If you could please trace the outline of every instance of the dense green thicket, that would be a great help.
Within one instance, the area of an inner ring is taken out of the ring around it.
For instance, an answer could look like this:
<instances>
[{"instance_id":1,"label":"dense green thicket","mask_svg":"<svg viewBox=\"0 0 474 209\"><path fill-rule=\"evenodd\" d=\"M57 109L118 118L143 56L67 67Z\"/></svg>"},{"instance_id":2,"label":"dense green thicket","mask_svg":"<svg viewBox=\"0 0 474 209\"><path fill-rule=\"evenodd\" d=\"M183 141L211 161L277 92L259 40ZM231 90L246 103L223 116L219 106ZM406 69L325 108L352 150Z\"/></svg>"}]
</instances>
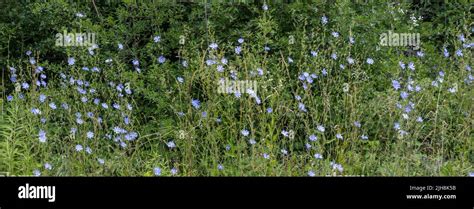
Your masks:
<instances>
[{"instance_id":1,"label":"dense green thicket","mask_svg":"<svg viewBox=\"0 0 474 209\"><path fill-rule=\"evenodd\" d=\"M2 71L2 115L0 119L0 170L14 174L75 175L205 175L465 175L473 171L474 155L472 67L472 4L462 1L433 3L429 1L392 3L369 1L347 1L300 3L215 3L115 2L77 2L57 1L2 2L0 6L0 67ZM97 47L72 47L56 46L56 33L95 33ZM419 34L422 48L407 46L380 46L380 36L388 32ZM226 79L256 82L256 95L250 95L242 89L238 94L219 93L219 80Z\"/></svg>"}]
</instances>

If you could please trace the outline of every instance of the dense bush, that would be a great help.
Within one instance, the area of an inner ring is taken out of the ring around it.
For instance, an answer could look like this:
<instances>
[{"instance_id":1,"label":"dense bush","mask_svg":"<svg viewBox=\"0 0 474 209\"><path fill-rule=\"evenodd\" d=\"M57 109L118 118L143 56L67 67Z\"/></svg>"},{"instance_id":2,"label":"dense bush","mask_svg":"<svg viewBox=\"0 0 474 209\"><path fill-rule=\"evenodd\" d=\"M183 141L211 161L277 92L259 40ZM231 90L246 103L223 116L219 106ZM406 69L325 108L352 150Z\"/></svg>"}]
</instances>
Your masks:
<instances>
[{"instance_id":1,"label":"dense bush","mask_svg":"<svg viewBox=\"0 0 474 209\"><path fill-rule=\"evenodd\" d=\"M428 1L393 3L339 1L306 3L210 3L118 2L77 2L57 1L13 2L2 6L0 28L0 65L2 69L2 115L0 119L0 170L23 175L211 175L466 175L474 170L473 134L472 43L472 5L466 2L432 3ZM389 31L400 33L420 33L421 48L406 46L393 47L380 45L380 35ZM89 47L72 47L56 46L56 33L95 33L97 45ZM224 79L257 82L255 92L244 90L227 94L219 92L219 83Z\"/></svg>"}]
</instances>

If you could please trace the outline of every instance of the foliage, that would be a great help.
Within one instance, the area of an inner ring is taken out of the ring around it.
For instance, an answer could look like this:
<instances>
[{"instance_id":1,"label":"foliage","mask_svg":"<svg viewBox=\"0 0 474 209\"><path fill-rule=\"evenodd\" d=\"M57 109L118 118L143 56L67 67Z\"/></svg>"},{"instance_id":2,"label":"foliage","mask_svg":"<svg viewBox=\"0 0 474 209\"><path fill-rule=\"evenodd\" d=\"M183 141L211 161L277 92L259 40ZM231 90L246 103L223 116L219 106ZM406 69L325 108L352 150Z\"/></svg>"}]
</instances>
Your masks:
<instances>
[{"instance_id":1,"label":"foliage","mask_svg":"<svg viewBox=\"0 0 474 209\"><path fill-rule=\"evenodd\" d=\"M465 2L433 3L429 1L392 3L371 1L301 2L267 4L268 10L260 3L239 3L141 2L130 1L110 2L76 2L57 0L54 1L14 2L1 7L0 26L0 65L2 69L3 112L0 121L0 169L19 175L125 175L149 176L154 175L243 175L247 176L356 175L448 175L463 176L473 171L474 156L472 67L472 5ZM70 47L56 46L56 33L95 33L98 47ZM408 46L393 47L380 45L380 33L420 33L422 49ZM256 81L257 88L254 96L242 89L239 93L223 94L218 91L220 79Z\"/></svg>"}]
</instances>

